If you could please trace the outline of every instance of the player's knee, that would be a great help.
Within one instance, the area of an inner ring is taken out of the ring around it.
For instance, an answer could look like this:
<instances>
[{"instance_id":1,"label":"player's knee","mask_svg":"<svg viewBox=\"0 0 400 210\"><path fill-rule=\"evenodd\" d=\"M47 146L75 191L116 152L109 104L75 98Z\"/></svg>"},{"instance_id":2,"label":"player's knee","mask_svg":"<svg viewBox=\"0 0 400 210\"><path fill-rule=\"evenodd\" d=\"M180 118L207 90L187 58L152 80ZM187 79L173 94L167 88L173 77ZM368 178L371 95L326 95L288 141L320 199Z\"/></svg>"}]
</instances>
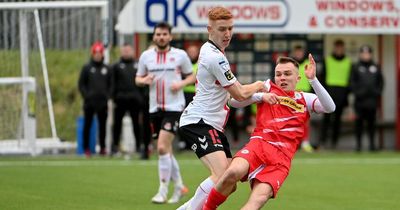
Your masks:
<instances>
[{"instance_id":1,"label":"player's knee","mask_svg":"<svg viewBox=\"0 0 400 210\"><path fill-rule=\"evenodd\" d=\"M237 171L233 169L228 169L225 173L223 178L223 182L230 185L236 185L236 182L240 180L240 178Z\"/></svg>"},{"instance_id":2,"label":"player's knee","mask_svg":"<svg viewBox=\"0 0 400 210\"><path fill-rule=\"evenodd\" d=\"M237 185L235 184L232 189L231 194L235 192L237 188Z\"/></svg>"},{"instance_id":3,"label":"player's knee","mask_svg":"<svg viewBox=\"0 0 400 210\"><path fill-rule=\"evenodd\" d=\"M168 151L166 147L162 145L158 145L157 151L159 155L163 155L168 153Z\"/></svg>"}]
</instances>

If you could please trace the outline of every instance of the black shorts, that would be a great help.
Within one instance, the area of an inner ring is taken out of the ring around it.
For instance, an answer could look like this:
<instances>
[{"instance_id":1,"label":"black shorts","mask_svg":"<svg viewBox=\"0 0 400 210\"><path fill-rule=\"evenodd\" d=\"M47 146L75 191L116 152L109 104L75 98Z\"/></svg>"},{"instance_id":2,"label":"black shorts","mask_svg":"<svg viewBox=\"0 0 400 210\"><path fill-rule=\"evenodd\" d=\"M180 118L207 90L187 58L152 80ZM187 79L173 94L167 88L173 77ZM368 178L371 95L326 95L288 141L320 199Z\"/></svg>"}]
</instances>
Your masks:
<instances>
[{"instance_id":1,"label":"black shorts","mask_svg":"<svg viewBox=\"0 0 400 210\"><path fill-rule=\"evenodd\" d=\"M231 153L229 144L225 135L221 132L215 129L211 126L204 123L202 119L199 123L186 125L179 128L180 133L181 137L185 139L191 145L191 149L195 152L199 159L200 158L211 153L218 151L224 151L227 158L232 158L232 153Z\"/></svg>"},{"instance_id":2,"label":"black shorts","mask_svg":"<svg viewBox=\"0 0 400 210\"><path fill-rule=\"evenodd\" d=\"M159 111L154 113L150 113L150 121L152 136L153 140L158 138L159 132L161 129L169 132L175 134L177 133L179 126L179 119L181 115L181 112L165 112Z\"/></svg>"}]
</instances>

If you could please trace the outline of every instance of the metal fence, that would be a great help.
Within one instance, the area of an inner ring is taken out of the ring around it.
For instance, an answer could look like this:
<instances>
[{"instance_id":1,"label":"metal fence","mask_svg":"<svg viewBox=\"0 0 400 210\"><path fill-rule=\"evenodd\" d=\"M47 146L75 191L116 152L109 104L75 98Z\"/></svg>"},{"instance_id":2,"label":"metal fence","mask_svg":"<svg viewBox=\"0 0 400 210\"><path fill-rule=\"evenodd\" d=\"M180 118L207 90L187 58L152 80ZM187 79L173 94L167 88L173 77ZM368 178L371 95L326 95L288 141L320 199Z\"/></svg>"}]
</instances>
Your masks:
<instances>
[{"instance_id":1,"label":"metal fence","mask_svg":"<svg viewBox=\"0 0 400 210\"><path fill-rule=\"evenodd\" d=\"M39 11L43 34L44 43L46 48L57 49L78 49L87 48L96 40L102 40L102 26L100 9L88 8L83 8L81 9L44 9ZM14 49L19 47L19 34L18 30L19 24L19 10L0 10L0 49ZM110 13L111 17L109 25L111 26L109 33L110 40L115 43L117 38L113 29L113 25L117 19L118 14L128 0L109 0L110 6ZM2 2L27 2L22 0L2 0ZM42 0L30 0L33 1L44 1Z\"/></svg>"}]
</instances>

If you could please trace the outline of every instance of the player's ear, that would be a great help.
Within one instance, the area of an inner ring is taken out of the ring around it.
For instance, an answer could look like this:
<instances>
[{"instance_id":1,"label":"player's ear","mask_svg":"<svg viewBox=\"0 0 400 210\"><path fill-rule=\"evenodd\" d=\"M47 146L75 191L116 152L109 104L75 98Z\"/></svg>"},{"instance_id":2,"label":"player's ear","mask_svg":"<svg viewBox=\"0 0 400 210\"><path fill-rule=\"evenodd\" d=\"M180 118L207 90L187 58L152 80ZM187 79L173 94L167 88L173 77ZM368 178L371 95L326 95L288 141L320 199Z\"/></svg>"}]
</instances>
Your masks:
<instances>
[{"instance_id":1,"label":"player's ear","mask_svg":"<svg viewBox=\"0 0 400 210\"><path fill-rule=\"evenodd\" d=\"M212 29L210 25L207 25L207 29L208 33L210 33Z\"/></svg>"}]
</instances>

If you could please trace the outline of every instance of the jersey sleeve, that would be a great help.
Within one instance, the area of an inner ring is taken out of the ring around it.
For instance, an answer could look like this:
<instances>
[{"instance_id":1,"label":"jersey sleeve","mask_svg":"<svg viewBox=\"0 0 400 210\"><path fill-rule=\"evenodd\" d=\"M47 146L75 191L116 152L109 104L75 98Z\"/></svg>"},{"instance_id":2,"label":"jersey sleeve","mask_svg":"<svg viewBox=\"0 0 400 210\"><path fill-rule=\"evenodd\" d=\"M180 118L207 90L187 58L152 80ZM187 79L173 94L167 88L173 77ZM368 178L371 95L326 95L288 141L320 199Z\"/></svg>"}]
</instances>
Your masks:
<instances>
[{"instance_id":1,"label":"jersey sleeve","mask_svg":"<svg viewBox=\"0 0 400 210\"><path fill-rule=\"evenodd\" d=\"M210 72L215 76L218 81L223 87L227 87L235 83L237 80L230 68L230 67L229 63L225 57L221 56L216 56L211 58ZM211 56L209 57L213 56L215 55L209 55Z\"/></svg>"},{"instance_id":2,"label":"jersey sleeve","mask_svg":"<svg viewBox=\"0 0 400 210\"><path fill-rule=\"evenodd\" d=\"M137 72L136 75L139 76L143 76L147 75L147 69L145 64L146 54L148 53L142 53L142 54L139 59Z\"/></svg>"},{"instance_id":3,"label":"jersey sleeve","mask_svg":"<svg viewBox=\"0 0 400 210\"><path fill-rule=\"evenodd\" d=\"M192 64L189 57L186 53L187 52L182 51L182 62L181 66L182 72L185 76L186 75L193 73Z\"/></svg>"},{"instance_id":4,"label":"jersey sleeve","mask_svg":"<svg viewBox=\"0 0 400 210\"><path fill-rule=\"evenodd\" d=\"M315 94L311 93L306 93L304 92L302 93L305 99L307 107L307 109L310 113L312 112L319 113L321 112L316 110L316 109L320 108L316 106L320 105L318 98Z\"/></svg>"}]
</instances>

